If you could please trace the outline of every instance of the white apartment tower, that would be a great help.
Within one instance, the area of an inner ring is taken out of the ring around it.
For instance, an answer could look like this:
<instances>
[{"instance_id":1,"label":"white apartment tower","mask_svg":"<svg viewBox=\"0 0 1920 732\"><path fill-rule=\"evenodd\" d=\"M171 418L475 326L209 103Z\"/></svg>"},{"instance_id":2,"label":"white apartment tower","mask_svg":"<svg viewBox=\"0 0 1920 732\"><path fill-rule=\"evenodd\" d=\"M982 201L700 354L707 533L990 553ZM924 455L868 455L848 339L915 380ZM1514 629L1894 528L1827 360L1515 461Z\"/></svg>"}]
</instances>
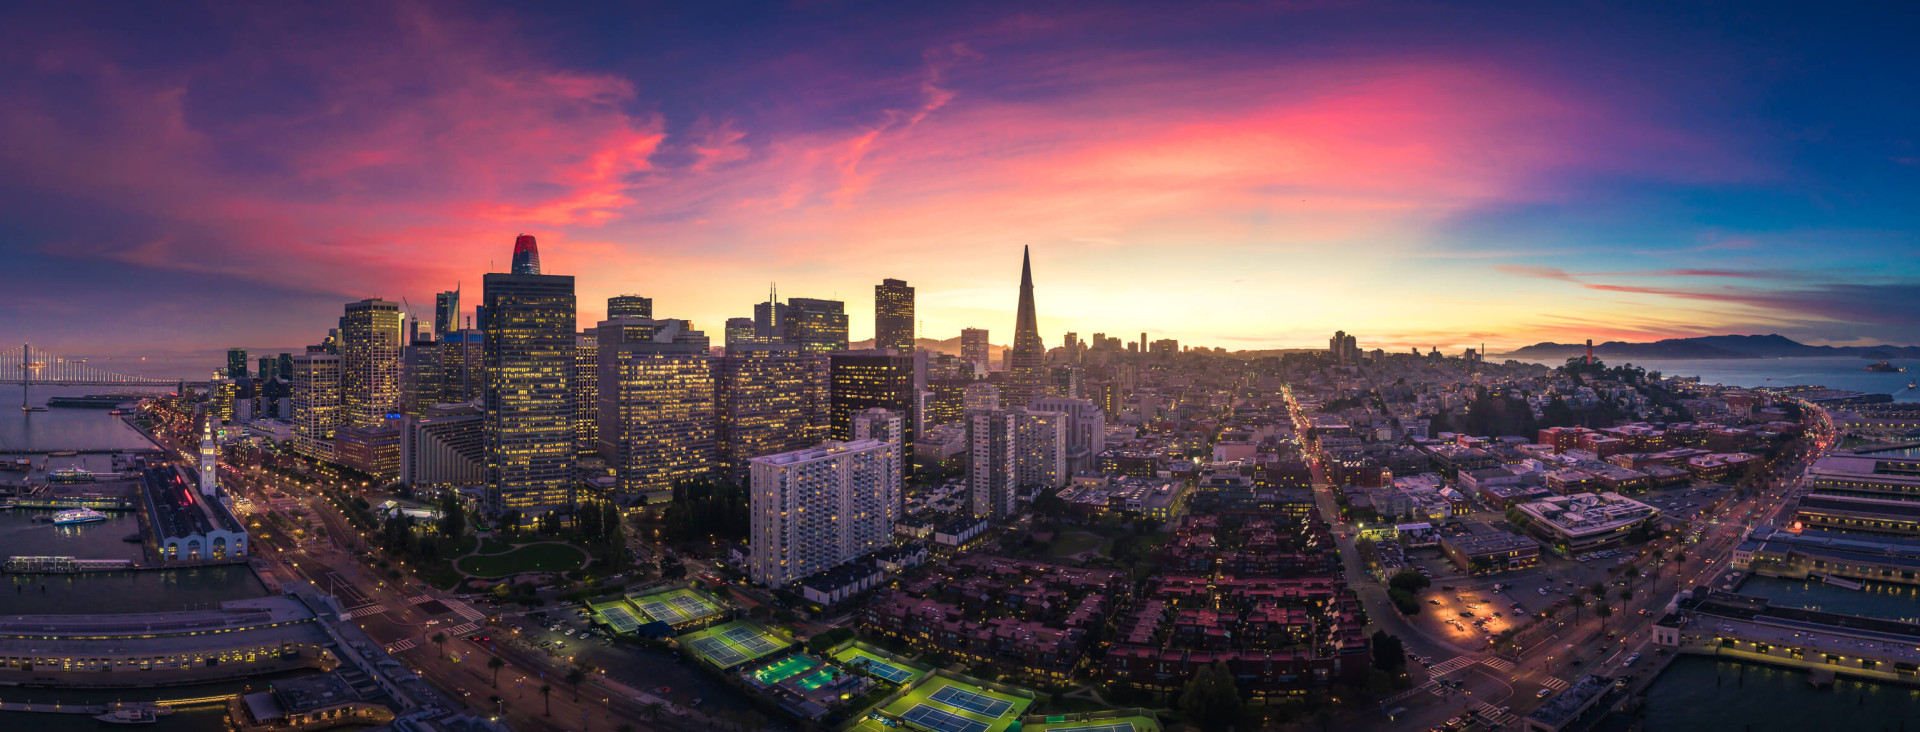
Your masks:
<instances>
[{"instance_id":1,"label":"white apartment tower","mask_svg":"<svg viewBox=\"0 0 1920 732\"><path fill-rule=\"evenodd\" d=\"M749 461L751 481L749 578L768 587L778 587L832 568L890 545L902 481L896 444L875 440L857 440L849 442L827 442L817 447L753 458Z\"/></svg>"},{"instance_id":2,"label":"white apartment tower","mask_svg":"<svg viewBox=\"0 0 1920 732\"><path fill-rule=\"evenodd\" d=\"M1016 452L1016 417L1013 412L994 409L966 410L964 415L969 449L968 478L973 516L980 518L1004 518L1014 513L1018 480Z\"/></svg>"},{"instance_id":3,"label":"white apartment tower","mask_svg":"<svg viewBox=\"0 0 1920 732\"><path fill-rule=\"evenodd\" d=\"M1055 488L1062 487L1070 476L1067 467L1068 419L1065 413L1023 409L1011 410L1015 419L1016 485Z\"/></svg>"}]
</instances>

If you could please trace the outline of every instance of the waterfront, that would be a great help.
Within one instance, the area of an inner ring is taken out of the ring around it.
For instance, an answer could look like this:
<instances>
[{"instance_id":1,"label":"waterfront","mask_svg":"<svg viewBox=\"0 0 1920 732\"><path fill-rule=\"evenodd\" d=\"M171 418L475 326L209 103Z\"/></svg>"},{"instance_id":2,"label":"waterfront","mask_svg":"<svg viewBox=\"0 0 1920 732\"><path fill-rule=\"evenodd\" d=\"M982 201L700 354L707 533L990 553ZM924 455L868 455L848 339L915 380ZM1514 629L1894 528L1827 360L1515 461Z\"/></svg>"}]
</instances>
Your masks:
<instances>
[{"instance_id":1,"label":"waterfront","mask_svg":"<svg viewBox=\"0 0 1920 732\"><path fill-rule=\"evenodd\" d=\"M0 453L15 453L69 450L135 450L155 447L145 437L108 410L62 408L36 412L24 412L17 408L19 389L0 390L7 398L1 399L7 406L0 408ZM80 396L105 393L119 393L124 389L101 387L33 387L28 394L28 403L44 406L48 398L54 396Z\"/></svg>"},{"instance_id":2,"label":"waterfront","mask_svg":"<svg viewBox=\"0 0 1920 732\"><path fill-rule=\"evenodd\" d=\"M1920 688L1859 682L1841 676L1830 689L1812 688L1803 671L1696 656L1687 656L1676 659L1646 693L1645 721L1648 732L1690 732L1698 730L1725 730L1735 732L1805 731L1843 728L1865 732L1906 730L1920 704Z\"/></svg>"},{"instance_id":3,"label":"waterfront","mask_svg":"<svg viewBox=\"0 0 1920 732\"><path fill-rule=\"evenodd\" d=\"M1818 580L1800 580L1777 577L1749 576L1737 589L1740 593L1768 598L1777 605L1794 606L1842 614L1920 622L1920 586L1873 582L1865 582L1859 591L1827 584Z\"/></svg>"},{"instance_id":4,"label":"waterfront","mask_svg":"<svg viewBox=\"0 0 1920 732\"><path fill-rule=\"evenodd\" d=\"M1891 361L1893 365L1911 369L1905 373L1876 373L1863 370L1873 360L1851 357L1831 358L1709 359L1664 360L1660 359L1602 359L1610 366L1630 364L1651 371L1659 371L1663 376L1700 377L1701 383L1748 387L1780 387L1804 384L1864 392L1891 394L1895 402L1920 402L1920 391L1905 388L1909 380L1920 378L1920 361ZM1551 366L1564 364L1563 360L1529 360Z\"/></svg>"},{"instance_id":5,"label":"waterfront","mask_svg":"<svg viewBox=\"0 0 1920 732\"><path fill-rule=\"evenodd\" d=\"M29 575L5 574L0 594L0 615L120 613L152 612L202 608L221 601L259 597L267 594L265 587L245 564L197 568Z\"/></svg>"},{"instance_id":6,"label":"waterfront","mask_svg":"<svg viewBox=\"0 0 1920 732\"><path fill-rule=\"evenodd\" d=\"M59 526L34 519L51 517L57 510L17 508L0 512L0 558L15 556L70 556L85 559L127 559L139 562L145 559L141 544L124 541L125 537L141 532L141 521L136 511L106 511L107 521Z\"/></svg>"},{"instance_id":7,"label":"waterfront","mask_svg":"<svg viewBox=\"0 0 1920 732\"><path fill-rule=\"evenodd\" d=\"M203 697L233 693L249 693L264 690L275 680L308 675L310 670L262 676L247 680L184 686L103 691L92 690L31 688L0 688L0 700L15 702L97 704ZM39 732L93 732L110 727L86 715L15 712L0 712L0 729L30 729ZM174 714L161 717L153 724L139 725L140 729L158 732L210 732L229 729L225 705L204 705L175 710ZM337 728L336 732L355 729L354 727Z\"/></svg>"}]
</instances>

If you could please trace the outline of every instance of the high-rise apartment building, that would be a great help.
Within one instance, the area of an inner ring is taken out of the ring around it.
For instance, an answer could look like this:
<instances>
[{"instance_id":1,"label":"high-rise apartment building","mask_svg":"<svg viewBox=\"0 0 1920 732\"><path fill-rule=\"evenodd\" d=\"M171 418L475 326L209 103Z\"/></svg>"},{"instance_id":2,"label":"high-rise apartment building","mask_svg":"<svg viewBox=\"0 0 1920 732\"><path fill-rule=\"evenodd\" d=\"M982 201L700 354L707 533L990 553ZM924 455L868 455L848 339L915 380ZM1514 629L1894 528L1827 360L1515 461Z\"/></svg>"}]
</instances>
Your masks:
<instances>
[{"instance_id":1,"label":"high-rise apartment building","mask_svg":"<svg viewBox=\"0 0 1920 732\"><path fill-rule=\"evenodd\" d=\"M724 357L717 359L716 380L719 462L730 480L747 480L750 459L816 446L828 438L830 419L828 357L801 353L797 347L781 344L746 344L729 347Z\"/></svg>"},{"instance_id":2,"label":"high-rise apartment building","mask_svg":"<svg viewBox=\"0 0 1920 732\"><path fill-rule=\"evenodd\" d=\"M974 382L967 385L963 390L963 411L988 410L999 410L1001 406L999 391L997 387L987 382Z\"/></svg>"},{"instance_id":3,"label":"high-rise apartment building","mask_svg":"<svg viewBox=\"0 0 1920 732\"><path fill-rule=\"evenodd\" d=\"M1066 461L1069 475L1091 469L1094 457L1105 451L1105 432L1106 416L1099 405L1092 400L1050 397L1036 400L1031 407L1039 411L1060 413L1066 415Z\"/></svg>"},{"instance_id":4,"label":"high-rise apartment building","mask_svg":"<svg viewBox=\"0 0 1920 732\"><path fill-rule=\"evenodd\" d=\"M989 369L990 348L989 343L989 331L985 329L968 328L962 330L960 348L962 361L972 367L972 375L977 376L985 374Z\"/></svg>"},{"instance_id":5,"label":"high-rise apartment building","mask_svg":"<svg viewBox=\"0 0 1920 732\"><path fill-rule=\"evenodd\" d=\"M1016 489L1018 485L1017 433L1016 416L1012 411L995 409L966 410L964 419L967 431L968 457L967 476L972 514L976 517L998 519L1012 515L1016 505Z\"/></svg>"},{"instance_id":6,"label":"high-rise apartment building","mask_svg":"<svg viewBox=\"0 0 1920 732\"><path fill-rule=\"evenodd\" d=\"M278 368L278 360L272 356L262 356L257 359L257 378L263 382L271 382L281 377Z\"/></svg>"},{"instance_id":7,"label":"high-rise apartment building","mask_svg":"<svg viewBox=\"0 0 1920 732\"><path fill-rule=\"evenodd\" d=\"M607 304L607 319L611 320L622 318L638 318L653 319L653 304L651 298L627 294L609 297Z\"/></svg>"},{"instance_id":8,"label":"high-rise apartment building","mask_svg":"<svg viewBox=\"0 0 1920 732\"><path fill-rule=\"evenodd\" d=\"M668 497L675 482L709 477L717 464L714 364L701 339L700 344L675 338L684 334L677 328L644 328L638 324L657 322L634 318L604 321L596 327L599 352L597 430L601 454L614 473L618 492L648 496L648 502Z\"/></svg>"},{"instance_id":9,"label":"high-rise apartment building","mask_svg":"<svg viewBox=\"0 0 1920 732\"><path fill-rule=\"evenodd\" d=\"M901 354L913 353L915 346L915 290L904 281L895 279L886 279L875 287L875 348L892 349Z\"/></svg>"},{"instance_id":10,"label":"high-rise apartment building","mask_svg":"<svg viewBox=\"0 0 1920 732\"><path fill-rule=\"evenodd\" d=\"M398 304L378 299L367 299L346 305L340 341L343 416L347 425L358 429L369 429L383 426L391 415L398 414L402 395L401 368L403 318Z\"/></svg>"},{"instance_id":11,"label":"high-rise apartment building","mask_svg":"<svg viewBox=\"0 0 1920 732\"><path fill-rule=\"evenodd\" d=\"M484 416L478 408L468 405L430 407L423 416L408 418L401 443L401 479L414 489L479 485L485 482Z\"/></svg>"},{"instance_id":12,"label":"high-rise apartment building","mask_svg":"<svg viewBox=\"0 0 1920 732\"><path fill-rule=\"evenodd\" d=\"M227 360L226 377L232 379L242 379L248 377L248 352L241 348L230 348L227 353Z\"/></svg>"},{"instance_id":13,"label":"high-rise apartment building","mask_svg":"<svg viewBox=\"0 0 1920 732\"><path fill-rule=\"evenodd\" d=\"M289 353L282 353L280 356L280 366L274 373L278 374L280 378L288 380L293 380L293 354Z\"/></svg>"},{"instance_id":14,"label":"high-rise apartment building","mask_svg":"<svg viewBox=\"0 0 1920 732\"><path fill-rule=\"evenodd\" d=\"M893 446L894 461L901 466L903 479L912 472L911 452L913 447L906 436L909 432L907 416L897 411L880 408L873 408L856 413L853 417L853 431L855 442L868 440L884 442ZM895 508L895 515L904 515L904 494L899 494L902 504Z\"/></svg>"},{"instance_id":15,"label":"high-rise apartment building","mask_svg":"<svg viewBox=\"0 0 1920 732\"><path fill-rule=\"evenodd\" d=\"M571 382L574 365L576 305L573 276L538 274L538 260L531 237L523 237L515 249L515 269L532 273L488 273L483 278L483 300L486 311L483 363L488 502L493 513L516 510L530 516L570 504L573 485L574 439Z\"/></svg>"},{"instance_id":16,"label":"high-rise apartment building","mask_svg":"<svg viewBox=\"0 0 1920 732\"><path fill-rule=\"evenodd\" d=\"M341 396L341 360L339 356L320 352L309 352L291 357L291 396L294 450L313 459L331 461L335 459L333 441L336 430L342 425Z\"/></svg>"},{"instance_id":17,"label":"high-rise apartment building","mask_svg":"<svg viewBox=\"0 0 1920 732\"><path fill-rule=\"evenodd\" d=\"M867 351L850 351L831 354L831 438L840 441L853 440L853 418L856 413L873 408L887 409L901 414L906 421L903 444L911 445L917 436L914 431L917 391L914 386L913 357L876 349Z\"/></svg>"},{"instance_id":18,"label":"high-rise apartment building","mask_svg":"<svg viewBox=\"0 0 1920 732\"><path fill-rule=\"evenodd\" d=\"M791 298L787 301L785 316L786 342L798 346L805 353L826 353L846 350L848 346L848 320L844 310L844 302L806 298Z\"/></svg>"},{"instance_id":19,"label":"high-rise apartment building","mask_svg":"<svg viewBox=\"0 0 1920 732\"><path fill-rule=\"evenodd\" d=\"M774 588L833 568L891 545L901 483L896 446L882 441L829 442L813 448L754 458L750 462L750 554L748 573L753 581Z\"/></svg>"},{"instance_id":20,"label":"high-rise apartment building","mask_svg":"<svg viewBox=\"0 0 1920 732\"><path fill-rule=\"evenodd\" d=\"M573 401L573 425L576 455L584 457L598 452L600 446L597 435L598 417L598 337L595 329L588 329L575 336L574 372L571 378Z\"/></svg>"},{"instance_id":21,"label":"high-rise apartment building","mask_svg":"<svg viewBox=\"0 0 1920 732\"><path fill-rule=\"evenodd\" d=\"M516 238L512 258L510 273L516 275L542 275L539 253L535 236L522 234Z\"/></svg>"},{"instance_id":22,"label":"high-rise apartment building","mask_svg":"<svg viewBox=\"0 0 1920 732\"><path fill-rule=\"evenodd\" d=\"M1011 410L1015 415L1016 485L1054 488L1063 487L1070 476L1067 459L1068 419L1064 413L1024 409Z\"/></svg>"},{"instance_id":23,"label":"high-rise apartment building","mask_svg":"<svg viewBox=\"0 0 1920 732\"><path fill-rule=\"evenodd\" d=\"M434 333L436 340L443 340L461 329L460 317L461 315L460 290L439 292L435 299L435 310Z\"/></svg>"}]
</instances>

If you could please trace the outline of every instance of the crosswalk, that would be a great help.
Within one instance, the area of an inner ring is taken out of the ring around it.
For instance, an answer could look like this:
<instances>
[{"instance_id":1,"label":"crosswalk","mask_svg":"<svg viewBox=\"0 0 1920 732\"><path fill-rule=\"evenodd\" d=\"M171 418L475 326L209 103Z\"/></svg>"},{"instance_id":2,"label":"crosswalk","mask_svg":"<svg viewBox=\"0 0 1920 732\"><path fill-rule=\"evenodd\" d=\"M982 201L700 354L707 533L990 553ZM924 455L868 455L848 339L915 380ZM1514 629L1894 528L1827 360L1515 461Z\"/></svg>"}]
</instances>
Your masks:
<instances>
[{"instance_id":1,"label":"crosswalk","mask_svg":"<svg viewBox=\"0 0 1920 732\"><path fill-rule=\"evenodd\" d=\"M449 602L448 604L456 614L469 621L479 621L486 617L484 613L462 603Z\"/></svg>"},{"instance_id":2,"label":"crosswalk","mask_svg":"<svg viewBox=\"0 0 1920 732\"><path fill-rule=\"evenodd\" d=\"M1513 663L1505 659L1499 658L1486 658L1481 660L1482 664L1502 672L1512 671L1515 667Z\"/></svg>"},{"instance_id":3,"label":"crosswalk","mask_svg":"<svg viewBox=\"0 0 1920 732\"><path fill-rule=\"evenodd\" d=\"M407 598L409 604L416 605L430 601L434 598L428 595L420 595Z\"/></svg>"},{"instance_id":4,"label":"crosswalk","mask_svg":"<svg viewBox=\"0 0 1920 732\"><path fill-rule=\"evenodd\" d=\"M1560 691L1565 689L1570 685L1569 682L1563 680L1556 677L1547 677L1542 683L1542 685L1555 691Z\"/></svg>"},{"instance_id":5,"label":"crosswalk","mask_svg":"<svg viewBox=\"0 0 1920 732\"><path fill-rule=\"evenodd\" d=\"M1502 727L1507 726L1518 720L1518 716L1510 713L1501 711L1500 708L1485 702L1479 702L1473 707L1479 716Z\"/></svg>"},{"instance_id":6,"label":"crosswalk","mask_svg":"<svg viewBox=\"0 0 1920 732\"><path fill-rule=\"evenodd\" d=\"M413 639L409 638L404 638L387 646L386 649L388 653L396 653L413 648L417 645Z\"/></svg>"},{"instance_id":7,"label":"crosswalk","mask_svg":"<svg viewBox=\"0 0 1920 732\"><path fill-rule=\"evenodd\" d=\"M1431 667L1429 671L1431 676L1441 676L1470 666L1480 660L1474 656L1459 656Z\"/></svg>"},{"instance_id":8,"label":"crosswalk","mask_svg":"<svg viewBox=\"0 0 1920 732\"><path fill-rule=\"evenodd\" d=\"M379 604L374 604L353 609L345 613L341 616L343 620L349 620L386 611L386 606Z\"/></svg>"},{"instance_id":9,"label":"crosswalk","mask_svg":"<svg viewBox=\"0 0 1920 732\"><path fill-rule=\"evenodd\" d=\"M479 627L476 623L465 623L460 625L448 628L445 632L452 637L462 636L478 631Z\"/></svg>"}]
</instances>

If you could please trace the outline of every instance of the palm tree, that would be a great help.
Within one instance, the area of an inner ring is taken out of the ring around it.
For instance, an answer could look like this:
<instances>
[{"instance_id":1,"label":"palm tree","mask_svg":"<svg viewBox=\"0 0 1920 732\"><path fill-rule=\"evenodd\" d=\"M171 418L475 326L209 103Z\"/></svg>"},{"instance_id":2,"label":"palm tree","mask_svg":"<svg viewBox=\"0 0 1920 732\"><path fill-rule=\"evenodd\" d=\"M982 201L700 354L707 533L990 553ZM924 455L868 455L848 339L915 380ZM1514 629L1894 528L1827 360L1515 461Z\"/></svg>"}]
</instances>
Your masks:
<instances>
[{"instance_id":1,"label":"palm tree","mask_svg":"<svg viewBox=\"0 0 1920 732\"><path fill-rule=\"evenodd\" d=\"M1629 566L1623 574L1626 586L1630 591L1636 581L1642 574L1638 567Z\"/></svg>"},{"instance_id":2,"label":"palm tree","mask_svg":"<svg viewBox=\"0 0 1920 732\"><path fill-rule=\"evenodd\" d=\"M1601 623L1600 627L1603 632L1605 631L1607 619L1613 614L1613 610L1610 605L1603 601L1596 603L1595 611L1596 615L1601 619Z\"/></svg>"},{"instance_id":3,"label":"palm tree","mask_svg":"<svg viewBox=\"0 0 1920 732\"><path fill-rule=\"evenodd\" d=\"M1579 623L1581 610L1586 604L1586 594L1584 590L1576 589L1568 598L1569 602L1575 610L1575 616L1574 621L1577 627Z\"/></svg>"},{"instance_id":4,"label":"palm tree","mask_svg":"<svg viewBox=\"0 0 1920 732\"><path fill-rule=\"evenodd\" d=\"M544 684L540 687L539 692L542 696L545 703L545 716L551 716L551 710L550 695L553 688L551 684Z\"/></svg>"},{"instance_id":5,"label":"palm tree","mask_svg":"<svg viewBox=\"0 0 1920 732\"><path fill-rule=\"evenodd\" d=\"M645 703L641 708L641 713L650 720L656 719L665 709L665 705L657 701ZM624 731L617 730L616 732L632 732L632 727L628 725L628 729Z\"/></svg>"},{"instance_id":6,"label":"palm tree","mask_svg":"<svg viewBox=\"0 0 1920 732\"><path fill-rule=\"evenodd\" d=\"M498 656L493 656L488 661L486 665L492 672L492 687L498 688L497 680L500 669L504 667L506 663L503 659Z\"/></svg>"},{"instance_id":7,"label":"palm tree","mask_svg":"<svg viewBox=\"0 0 1920 732\"><path fill-rule=\"evenodd\" d=\"M576 667L569 670L564 678L565 682L573 687L574 696L573 700L577 702L579 698L580 685L586 679L587 675L582 669Z\"/></svg>"},{"instance_id":8,"label":"palm tree","mask_svg":"<svg viewBox=\"0 0 1920 732\"><path fill-rule=\"evenodd\" d=\"M442 655L444 655L444 644L448 637L442 632L436 632L430 639L435 643Z\"/></svg>"}]
</instances>

